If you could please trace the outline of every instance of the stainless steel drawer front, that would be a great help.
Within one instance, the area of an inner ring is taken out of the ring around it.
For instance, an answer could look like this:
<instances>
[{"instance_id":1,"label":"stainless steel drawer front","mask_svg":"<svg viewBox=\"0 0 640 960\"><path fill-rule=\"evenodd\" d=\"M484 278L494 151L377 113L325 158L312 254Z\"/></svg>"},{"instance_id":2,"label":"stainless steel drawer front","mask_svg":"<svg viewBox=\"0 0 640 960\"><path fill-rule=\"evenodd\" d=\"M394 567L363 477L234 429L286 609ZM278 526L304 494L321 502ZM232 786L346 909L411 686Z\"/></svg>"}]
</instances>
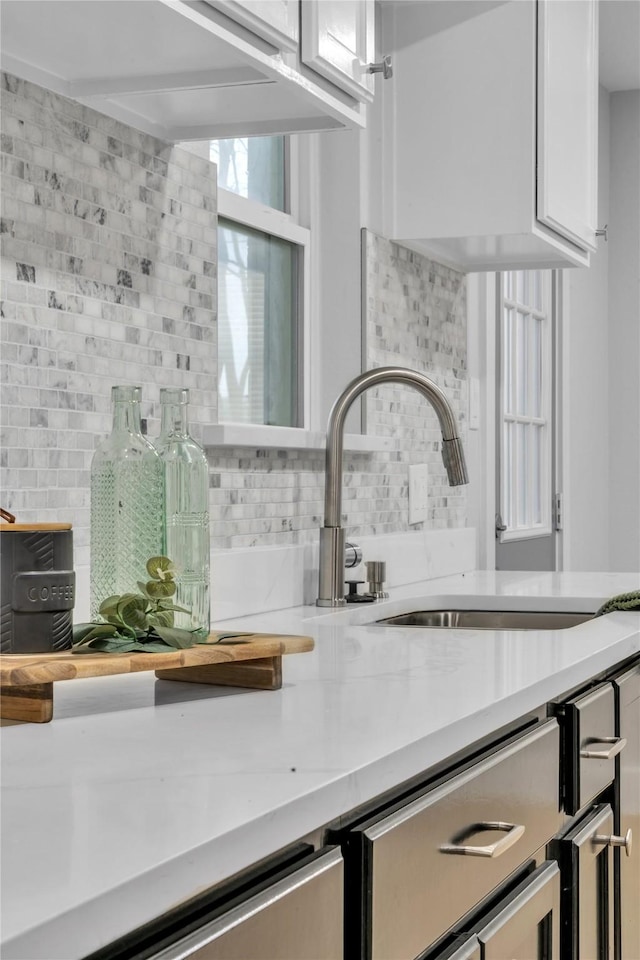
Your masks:
<instances>
[{"instance_id":1,"label":"stainless steel drawer front","mask_svg":"<svg viewBox=\"0 0 640 960\"><path fill-rule=\"evenodd\" d=\"M608 839L612 834L614 823L611 807L607 804L597 806L568 833L557 842L562 874L562 891L563 933L562 956L570 960L612 960L613 952L613 854ZM630 956L624 960L634 960Z\"/></svg>"},{"instance_id":2,"label":"stainless steel drawer front","mask_svg":"<svg viewBox=\"0 0 640 960\"><path fill-rule=\"evenodd\" d=\"M472 935L460 942L446 948L443 952L436 955L432 960L482 960L480 945L476 936Z\"/></svg>"},{"instance_id":3,"label":"stainless steel drawer front","mask_svg":"<svg viewBox=\"0 0 640 960\"><path fill-rule=\"evenodd\" d=\"M167 948L155 954L153 960L296 960L343 960L343 861L339 850L335 849L291 873L288 877L275 882L273 886Z\"/></svg>"},{"instance_id":4,"label":"stainless steel drawer front","mask_svg":"<svg viewBox=\"0 0 640 960\"><path fill-rule=\"evenodd\" d=\"M413 960L526 859L547 842L560 826L558 794L559 734L557 722L551 719L516 741L363 831L371 846L372 876L372 909L371 960ZM468 855L466 846L485 848L485 853ZM492 857L486 850L498 846Z\"/></svg>"},{"instance_id":5,"label":"stainless steel drawer front","mask_svg":"<svg viewBox=\"0 0 640 960\"><path fill-rule=\"evenodd\" d=\"M621 849L613 855L619 875L620 899L620 956L625 960L636 957L640 958L640 664L614 679L614 685L617 690L619 721L617 732L629 741L619 758L620 780L620 803L619 822L615 825L619 834L625 836L631 829L635 845L628 857Z\"/></svg>"},{"instance_id":6,"label":"stainless steel drawer front","mask_svg":"<svg viewBox=\"0 0 640 960\"><path fill-rule=\"evenodd\" d=\"M574 702L578 717L577 729L578 733L576 746L578 753L578 807L568 812L573 813L584 807L602 792L615 778L615 758L625 747L624 739L616 736L615 721L615 701L613 687L608 683Z\"/></svg>"},{"instance_id":7,"label":"stainless steel drawer front","mask_svg":"<svg viewBox=\"0 0 640 960\"><path fill-rule=\"evenodd\" d=\"M550 925L548 933L551 958L558 958L560 954L559 946L560 916L560 872L556 862L546 862L534 873L527 883L525 889L511 899L498 915L476 933L483 947L483 960L502 960L505 956L517 960L536 960L547 955L546 947L541 944L540 925L546 922Z\"/></svg>"}]
</instances>

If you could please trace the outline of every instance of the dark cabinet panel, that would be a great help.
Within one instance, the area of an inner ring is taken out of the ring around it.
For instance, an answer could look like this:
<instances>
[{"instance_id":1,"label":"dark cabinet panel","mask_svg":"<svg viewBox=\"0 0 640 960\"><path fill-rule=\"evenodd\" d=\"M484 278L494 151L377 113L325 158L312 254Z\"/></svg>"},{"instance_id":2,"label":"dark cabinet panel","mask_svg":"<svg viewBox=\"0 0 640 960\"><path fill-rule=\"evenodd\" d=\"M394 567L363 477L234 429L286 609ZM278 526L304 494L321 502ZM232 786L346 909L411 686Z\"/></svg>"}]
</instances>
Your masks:
<instances>
[{"instance_id":1,"label":"dark cabinet panel","mask_svg":"<svg viewBox=\"0 0 640 960\"><path fill-rule=\"evenodd\" d=\"M616 733L627 741L625 750L619 755L615 819L615 832L626 844L614 849L614 865L616 880L616 906L618 935L616 943L616 960L632 960L640 957L640 857L637 845L640 841L640 664L613 679L613 684L616 695ZM634 849L630 843L633 836L637 842Z\"/></svg>"},{"instance_id":2,"label":"dark cabinet panel","mask_svg":"<svg viewBox=\"0 0 640 960\"><path fill-rule=\"evenodd\" d=\"M614 826L613 810L609 804L598 804L563 836L552 843L552 851L559 861L561 872L561 955L564 960L613 960L614 913L613 908L613 849L610 842Z\"/></svg>"}]
</instances>

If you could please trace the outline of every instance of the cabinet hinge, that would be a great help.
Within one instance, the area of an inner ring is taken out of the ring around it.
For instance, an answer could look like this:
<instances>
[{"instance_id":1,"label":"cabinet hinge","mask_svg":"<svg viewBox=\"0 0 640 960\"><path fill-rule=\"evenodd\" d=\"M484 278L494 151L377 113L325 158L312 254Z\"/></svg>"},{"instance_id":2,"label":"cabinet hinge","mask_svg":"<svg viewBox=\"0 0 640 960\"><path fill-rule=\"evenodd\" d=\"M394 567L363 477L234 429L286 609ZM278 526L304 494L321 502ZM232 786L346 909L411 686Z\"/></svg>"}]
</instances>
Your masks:
<instances>
[{"instance_id":1,"label":"cabinet hinge","mask_svg":"<svg viewBox=\"0 0 640 960\"><path fill-rule=\"evenodd\" d=\"M553 526L556 531L561 531L563 527L563 493L556 493L553 497Z\"/></svg>"}]
</instances>

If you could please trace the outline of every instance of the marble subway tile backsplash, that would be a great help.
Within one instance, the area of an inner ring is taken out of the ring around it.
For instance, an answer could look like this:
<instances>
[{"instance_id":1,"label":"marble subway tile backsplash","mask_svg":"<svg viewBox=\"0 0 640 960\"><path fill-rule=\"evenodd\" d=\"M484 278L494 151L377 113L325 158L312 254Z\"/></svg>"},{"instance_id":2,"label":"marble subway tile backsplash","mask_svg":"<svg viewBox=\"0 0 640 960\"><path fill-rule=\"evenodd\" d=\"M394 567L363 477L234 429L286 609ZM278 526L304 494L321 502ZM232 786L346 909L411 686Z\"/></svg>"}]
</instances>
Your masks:
<instances>
[{"instance_id":1,"label":"marble subway tile backsplash","mask_svg":"<svg viewBox=\"0 0 640 960\"><path fill-rule=\"evenodd\" d=\"M363 231L366 272L364 287L366 355L368 368L391 365L408 366L426 373L446 391L458 420L463 441L467 438L466 285L464 275L367 231ZM346 453L343 499L343 521L350 537L389 534L413 529L443 529L467 526L466 487L449 487L440 452L441 435L435 411L412 388L386 387L365 394L367 433L394 438L394 452L364 454ZM297 451L209 449L208 453L216 486L211 493L214 542L216 546L237 547L307 543L317 539L317 527L322 525L324 508L324 452ZM427 463L429 470L429 517L425 523L408 527L408 464Z\"/></svg>"},{"instance_id":2,"label":"marble subway tile backsplash","mask_svg":"<svg viewBox=\"0 0 640 960\"><path fill-rule=\"evenodd\" d=\"M24 520L63 520L73 522L76 566L88 564L89 472L93 449L111 427L110 388L115 383L141 383L144 413L151 437L158 432L158 398L161 385L190 388L193 432L198 439L202 425L217 422L216 270L217 238L215 168L206 159L148 136L81 105L4 73L2 77L2 307L0 503ZM466 286L464 276L369 232L364 232L367 366L394 364L422 369L446 390L466 436ZM408 531L408 463L428 462L430 479L429 528L457 528L466 526L466 490L448 487L440 454L440 433L435 415L418 394L402 388L385 388L366 396L368 432L394 438L391 453L346 453L343 516L350 537ZM314 543L323 518L324 458L323 451L209 447L212 547L224 549Z\"/></svg>"},{"instance_id":3,"label":"marble subway tile backsplash","mask_svg":"<svg viewBox=\"0 0 640 960\"><path fill-rule=\"evenodd\" d=\"M79 104L7 74L2 74L2 219L0 223L2 259L2 451L0 460L2 505L24 520L69 520L73 523L76 562L88 563L89 466L95 445L111 429L110 387L115 383L140 383L143 387L143 416L150 421L150 432L156 432L160 386L188 386L195 431L216 419L216 170L208 161L146 135Z\"/></svg>"}]
</instances>

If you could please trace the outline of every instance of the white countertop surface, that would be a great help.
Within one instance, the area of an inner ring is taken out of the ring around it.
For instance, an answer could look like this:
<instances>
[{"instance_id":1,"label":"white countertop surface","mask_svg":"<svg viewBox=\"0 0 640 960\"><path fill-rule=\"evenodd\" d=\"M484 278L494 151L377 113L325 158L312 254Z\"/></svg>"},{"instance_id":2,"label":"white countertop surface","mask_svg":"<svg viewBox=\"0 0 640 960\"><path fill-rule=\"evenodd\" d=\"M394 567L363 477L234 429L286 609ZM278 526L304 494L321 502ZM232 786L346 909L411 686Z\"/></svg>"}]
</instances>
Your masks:
<instances>
[{"instance_id":1,"label":"white countertop surface","mask_svg":"<svg viewBox=\"0 0 640 960\"><path fill-rule=\"evenodd\" d=\"M1 924L3 960L75 960L384 791L417 774L496 729L640 651L640 613L615 613L563 631L503 631L433 630L371 625L376 618L415 609L445 606L593 610L612 595L640 588L639 575L475 572L396 589L388 602L350 607L338 614L307 607L224 622L227 627L313 635L317 646L312 653L284 658L284 683L281 691L265 692L158 681L146 674L57 683L53 721L47 725L8 725L2 730L1 781L2 875Z\"/></svg>"}]
</instances>

